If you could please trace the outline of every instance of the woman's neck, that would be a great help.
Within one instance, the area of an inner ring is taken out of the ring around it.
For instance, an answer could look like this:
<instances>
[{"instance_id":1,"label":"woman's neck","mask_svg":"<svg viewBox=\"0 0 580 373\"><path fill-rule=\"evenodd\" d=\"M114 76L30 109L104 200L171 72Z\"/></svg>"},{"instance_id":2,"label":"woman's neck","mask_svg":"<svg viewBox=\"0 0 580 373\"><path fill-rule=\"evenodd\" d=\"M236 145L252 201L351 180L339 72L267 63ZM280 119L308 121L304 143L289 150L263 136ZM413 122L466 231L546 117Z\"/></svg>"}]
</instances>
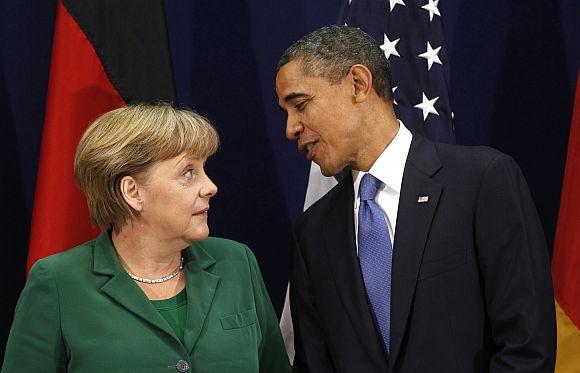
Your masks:
<instances>
[{"instance_id":1,"label":"woman's neck","mask_svg":"<svg viewBox=\"0 0 580 373\"><path fill-rule=\"evenodd\" d=\"M127 224L117 233L113 232L112 237L113 243L121 264L127 272L138 277L154 280L159 279L174 273L181 263L181 251L182 247L163 241L156 237L152 237L137 231L131 224ZM153 284L149 284L137 282L139 286L145 293L149 299L165 299L173 296L183 289L185 285L185 277L182 270L178 275L166 282Z\"/></svg>"},{"instance_id":2,"label":"woman's neck","mask_svg":"<svg viewBox=\"0 0 580 373\"><path fill-rule=\"evenodd\" d=\"M118 233L113 233L112 238L113 243L116 250L124 267L132 273L142 277L153 277L161 275L161 277L174 270L180 263L182 247L171 247L172 245L163 242L156 237L150 237L136 232L127 225Z\"/></svg>"}]
</instances>

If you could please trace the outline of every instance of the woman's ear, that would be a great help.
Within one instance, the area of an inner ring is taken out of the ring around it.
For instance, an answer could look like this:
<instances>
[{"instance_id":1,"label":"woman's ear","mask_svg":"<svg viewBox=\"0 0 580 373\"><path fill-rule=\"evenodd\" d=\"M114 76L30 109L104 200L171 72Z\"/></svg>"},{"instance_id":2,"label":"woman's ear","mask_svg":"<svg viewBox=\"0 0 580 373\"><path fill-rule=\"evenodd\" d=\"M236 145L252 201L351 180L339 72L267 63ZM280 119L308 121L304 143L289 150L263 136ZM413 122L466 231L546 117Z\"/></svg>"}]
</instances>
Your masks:
<instances>
[{"instance_id":1,"label":"woman's ear","mask_svg":"<svg viewBox=\"0 0 580 373\"><path fill-rule=\"evenodd\" d=\"M121 179L120 184L120 190L124 200L128 204L136 211L142 211L143 207L142 190L139 184L135 178L131 176L126 176Z\"/></svg>"},{"instance_id":2,"label":"woman's ear","mask_svg":"<svg viewBox=\"0 0 580 373\"><path fill-rule=\"evenodd\" d=\"M372 74L369 69L365 66L361 64L355 64L350 68L349 73L351 75L354 89L354 96L355 102L364 102L371 93L373 89L372 84Z\"/></svg>"}]
</instances>

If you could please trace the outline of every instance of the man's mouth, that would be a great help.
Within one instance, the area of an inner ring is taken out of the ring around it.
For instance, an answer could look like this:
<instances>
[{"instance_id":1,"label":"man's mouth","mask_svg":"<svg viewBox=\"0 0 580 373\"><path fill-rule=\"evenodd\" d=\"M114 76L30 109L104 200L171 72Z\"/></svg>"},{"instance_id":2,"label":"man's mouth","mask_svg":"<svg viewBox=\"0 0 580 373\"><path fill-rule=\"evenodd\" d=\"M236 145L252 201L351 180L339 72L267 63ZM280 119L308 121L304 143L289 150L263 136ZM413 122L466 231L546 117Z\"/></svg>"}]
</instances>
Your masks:
<instances>
[{"instance_id":1,"label":"man's mouth","mask_svg":"<svg viewBox=\"0 0 580 373\"><path fill-rule=\"evenodd\" d=\"M301 146L301 150L306 153L306 156L307 160L312 161L314 157L315 153L315 149L314 149L318 141L313 141Z\"/></svg>"},{"instance_id":2,"label":"man's mouth","mask_svg":"<svg viewBox=\"0 0 580 373\"><path fill-rule=\"evenodd\" d=\"M307 158L309 153L310 154L312 149L314 148L318 141L319 140L315 140L305 141L303 142L299 140L298 147L301 152L307 153Z\"/></svg>"}]
</instances>

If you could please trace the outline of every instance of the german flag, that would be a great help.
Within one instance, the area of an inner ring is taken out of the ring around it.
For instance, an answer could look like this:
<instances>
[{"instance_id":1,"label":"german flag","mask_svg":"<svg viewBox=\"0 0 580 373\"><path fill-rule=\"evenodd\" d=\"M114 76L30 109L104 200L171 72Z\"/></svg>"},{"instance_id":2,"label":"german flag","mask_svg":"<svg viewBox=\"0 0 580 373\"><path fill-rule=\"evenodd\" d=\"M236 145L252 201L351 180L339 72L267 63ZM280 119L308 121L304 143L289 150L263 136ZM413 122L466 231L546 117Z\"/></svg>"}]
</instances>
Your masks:
<instances>
[{"instance_id":1,"label":"german flag","mask_svg":"<svg viewBox=\"0 0 580 373\"><path fill-rule=\"evenodd\" d=\"M162 1L144 0L58 0L46 109L35 195L28 258L28 270L38 259L70 248L96 236L99 232L92 226L85 199L75 183L73 172L73 161L76 148L82 134L92 120L103 113L132 102L175 101L175 91L164 11Z\"/></svg>"},{"instance_id":2,"label":"german flag","mask_svg":"<svg viewBox=\"0 0 580 373\"><path fill-rule=\"evenodd\" d=\"M580 70L577 79L576 95L572 120L563 185L561 201L552 262L552 271L554 286L558 332L557 359L556 372L566 373L571 372L580 372Z\"/></svg>"}]
</instances>

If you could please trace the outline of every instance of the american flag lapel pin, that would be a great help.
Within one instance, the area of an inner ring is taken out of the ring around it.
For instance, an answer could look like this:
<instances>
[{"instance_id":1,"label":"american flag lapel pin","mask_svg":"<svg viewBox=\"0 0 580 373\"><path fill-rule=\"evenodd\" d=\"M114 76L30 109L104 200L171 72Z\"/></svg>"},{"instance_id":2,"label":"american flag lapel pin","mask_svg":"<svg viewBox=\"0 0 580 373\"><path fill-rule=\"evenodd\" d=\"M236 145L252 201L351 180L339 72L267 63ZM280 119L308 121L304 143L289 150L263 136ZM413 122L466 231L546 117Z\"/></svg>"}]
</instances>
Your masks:
<instances>
[{"instance_id":1,"label":"american flag lapel pin","mask_svg":"<svg viewBox=\"0 0 580 373\"><path fill-rule=\"evenodd\" d=\"M418 198L418 203L427 203L429 199L430 198L426 195L420 195Z\"/></svg>"}]
</instances>

